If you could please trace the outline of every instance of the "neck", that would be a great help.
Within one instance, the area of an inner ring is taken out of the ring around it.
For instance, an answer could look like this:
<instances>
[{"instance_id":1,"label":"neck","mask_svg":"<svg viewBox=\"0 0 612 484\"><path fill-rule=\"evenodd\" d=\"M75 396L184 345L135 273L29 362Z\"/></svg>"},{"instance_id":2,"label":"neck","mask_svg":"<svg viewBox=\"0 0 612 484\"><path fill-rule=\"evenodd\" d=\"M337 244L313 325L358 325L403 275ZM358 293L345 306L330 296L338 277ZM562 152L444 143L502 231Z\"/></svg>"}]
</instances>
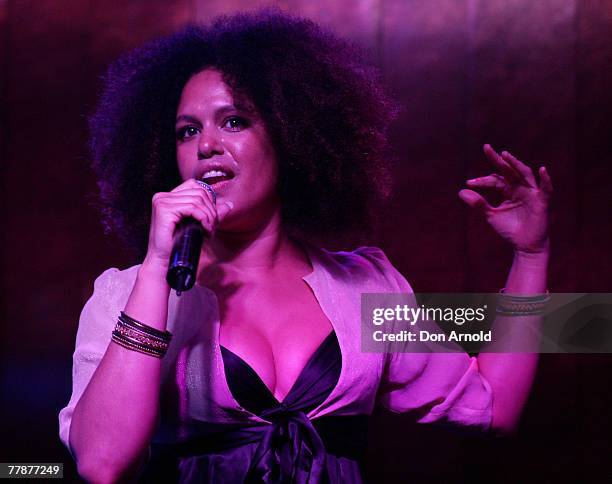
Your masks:
<instances>
[{"instance_id":1,"label":"neck","mask_svg":"<svg viewBox=\"0 0 612 484\"><path fill-rule=\"evenodd\" d=\"M295 242L285 233L280 222L280 214L276 214L265 224L255 230L239 231L226 231L218 230L212 238L205 241L201 254L198 275L198 280L205 281L207 286L219 280L220 276L235 278L257 278L268 276L276 270L288 267L296 261L306 262L309 266L306 256Z\"/></svg>"}]
</instances>

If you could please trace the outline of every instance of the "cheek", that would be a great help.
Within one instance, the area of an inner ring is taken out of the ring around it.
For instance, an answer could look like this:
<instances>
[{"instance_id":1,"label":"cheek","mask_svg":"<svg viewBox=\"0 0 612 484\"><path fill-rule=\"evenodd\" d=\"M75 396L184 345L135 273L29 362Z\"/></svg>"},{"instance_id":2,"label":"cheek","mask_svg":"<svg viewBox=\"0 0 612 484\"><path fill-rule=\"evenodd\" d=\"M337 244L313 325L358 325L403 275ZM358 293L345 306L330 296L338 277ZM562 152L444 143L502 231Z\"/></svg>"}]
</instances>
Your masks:
<instances>
[{"instance_id":1,"label":"cheek","mask_svg":"<svg viewBox=\"0 0 612 484\"><path fill-rule=\"evenodd\" d=\"M189 161L191 160L189 146L185 145L177 145L176 150L176 157L179 173L181 176L182 180L186 180L192 176L193 170L192 163Z\"/></svg>"},{"instance_id":2,"label":"cheek","mask_svg":"<svg viewBox=\"0 0 612 484\"><path fill-rule=\"evenodd\" d=\"M249 176L256 174L258 179L268 179L272 177L276 178L277 167L274 152L269 145L256 138L247 139L237 140L231 143L227 143L226 147L238 165L241 173L249 173Z\"/></svg>"},{"instance_id":3,"label":"cheek","mask_svg":"<svg viewBox=\"0 0 612 484\"><path fill-rule=\"evenodd\" d=\"M260 139L258 145L258 154L259 168L261 172L266 174L268 178L275 182L278 175L278 163L275 150L272 145L267 139L263 140Z\"/></svg>"},{"instance_id":4,"label":"cheek","mask_svg":"<svg viewBox=\"0 0 612 484\"><path fill-rule=\"evenodd\" d=\"M278 164L276 159L274 150L265 145L260 145L256 156L253 160L253 167L254 167L259 179L263 181L267 185L275 185L278 177Z\"/></svg>"}]
</instances>

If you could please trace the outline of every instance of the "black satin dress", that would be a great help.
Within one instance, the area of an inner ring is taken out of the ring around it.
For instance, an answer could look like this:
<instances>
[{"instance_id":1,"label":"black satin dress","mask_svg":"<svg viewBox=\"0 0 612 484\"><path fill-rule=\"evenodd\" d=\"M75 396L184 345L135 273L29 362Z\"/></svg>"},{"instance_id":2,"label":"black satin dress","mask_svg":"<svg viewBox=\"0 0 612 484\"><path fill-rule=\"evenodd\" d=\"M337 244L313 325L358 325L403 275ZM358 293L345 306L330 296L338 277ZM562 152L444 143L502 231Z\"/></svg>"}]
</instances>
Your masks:
<instances>
[{"instance_id":1,"label":"black satin dress","mask_svg":"<svg viewBox=\"0 0 612 484\"><path fill-rule=\"evenodd\" d=\"M243 408L270 422L245 425L203 423L200 437L173 447L171 453L177 463L175 481L189 483L319 483L362 483L361 465L367 440L367 415L325 416L311 420L305 415L324 401L337 384L341 368L341 353L336 335L333 331L322 343L309 360L284 400L279 402L254 370L236 354L221 346L227 382L234 398ZM150 469L142 482L158 482L162 474ZM165 459L170 454L165 448Z\"/></svg>"}]
</instances>

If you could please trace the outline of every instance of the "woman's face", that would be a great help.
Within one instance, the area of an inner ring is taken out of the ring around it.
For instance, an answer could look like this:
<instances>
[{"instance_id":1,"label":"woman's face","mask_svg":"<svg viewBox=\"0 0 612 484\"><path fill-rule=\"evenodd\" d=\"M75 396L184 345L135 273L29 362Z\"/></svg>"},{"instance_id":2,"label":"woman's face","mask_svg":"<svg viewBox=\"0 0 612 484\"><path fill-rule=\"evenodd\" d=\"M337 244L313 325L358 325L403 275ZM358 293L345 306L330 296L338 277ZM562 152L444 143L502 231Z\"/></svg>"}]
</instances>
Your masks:
<instances>
[{"instance_id":1,"label":"woman's face","mask_svg":"<svg viewBox=\"0 0 612 484\"><path fill-rule=\"evenodd\" d=\"M262 121L257 114L237 105L229 87L224 82L220 73L212 69L207 69L192 76L183 89L177 111L175 132L178 169L183 180L193 178L207 182L216 192L218 201L231 201L235 206L224 222L221 228L233 228L254 229L266 217L271 215L279 206L277 191L278 166L275 151Z\"/></svg>"}]
</instances>

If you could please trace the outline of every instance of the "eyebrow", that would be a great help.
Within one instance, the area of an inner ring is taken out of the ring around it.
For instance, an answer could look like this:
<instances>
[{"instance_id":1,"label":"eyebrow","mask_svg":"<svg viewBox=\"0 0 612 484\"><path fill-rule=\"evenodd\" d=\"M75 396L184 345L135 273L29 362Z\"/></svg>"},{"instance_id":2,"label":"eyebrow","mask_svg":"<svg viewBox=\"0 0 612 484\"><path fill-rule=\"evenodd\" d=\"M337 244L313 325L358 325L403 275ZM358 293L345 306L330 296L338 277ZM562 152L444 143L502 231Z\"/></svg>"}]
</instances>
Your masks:
<instances>
[{"instance_id":1,"label":"eyebrow","mask_svg":"<svg viewBox=\"0 0 612 484\"><path fill-rule=\"evenodd\" d=\"M231 105L224 105L217 110L215 114L218 115L222 115L228 112L236 111L239 112L247 112L244 110L237 106ZM198 118L192 115L186 114L180 114L176 119L176 123L183 121L194 123L199 123Z\"/></svg>"},{"instance_id":2,"label":"eyebrow","mask_svg":"<svg viewBox=\"0 0 612 484\"><path fill-rule=\"evenodd\" d=\"M183 121L194 123L199 123L198 119L193 116L189 115L179 115L176 119L176 123Z\"/></svg>"}]
</instances>

